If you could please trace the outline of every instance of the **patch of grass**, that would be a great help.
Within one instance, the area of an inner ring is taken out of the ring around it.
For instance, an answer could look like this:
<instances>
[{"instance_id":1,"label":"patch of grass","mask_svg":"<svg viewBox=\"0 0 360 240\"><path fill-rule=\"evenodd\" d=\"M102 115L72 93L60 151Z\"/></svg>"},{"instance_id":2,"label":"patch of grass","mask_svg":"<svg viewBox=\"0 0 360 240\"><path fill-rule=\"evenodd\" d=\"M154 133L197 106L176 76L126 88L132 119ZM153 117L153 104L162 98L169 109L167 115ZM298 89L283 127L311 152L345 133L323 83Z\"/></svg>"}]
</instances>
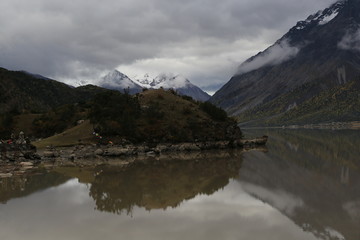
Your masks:
<instances>
[{"instance_id":1,"label":"patch of grass","mask_svg":"<svg viewBox=\"0 0 360 240\"><path fill-rule=\"evenodd\" d=\"M93 126L88 119L85 122L79 125L69 129L61 133L41 140L36 142L31 143L38 148L41 149L51 145L52 146L58 147L71 146L81 144L86 144L93 143L97 142L93 135Z\"/></svg>"}]
</instances>

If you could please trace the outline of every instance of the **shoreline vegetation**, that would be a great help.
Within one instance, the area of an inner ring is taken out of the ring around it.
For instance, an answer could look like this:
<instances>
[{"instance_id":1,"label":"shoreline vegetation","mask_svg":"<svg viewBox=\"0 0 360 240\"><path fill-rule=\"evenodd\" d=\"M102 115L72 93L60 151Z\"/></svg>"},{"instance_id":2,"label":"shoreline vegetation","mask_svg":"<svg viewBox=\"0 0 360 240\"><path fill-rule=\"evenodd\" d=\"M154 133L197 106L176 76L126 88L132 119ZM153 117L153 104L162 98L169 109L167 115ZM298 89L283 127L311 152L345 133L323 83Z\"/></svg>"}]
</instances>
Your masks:
<instances>
[{"instance_id":1,"label":"shoreline vegetation","mask_svg":"<svg viewBox=\"0 0 360 240\"><path fill-rule=\"evenodd\" d=\"M181 96L173 90L166 90L162 89L150 90L145 90L141 93L132 95L115 91L108 91L97 94L92 100L79 104L72 104L59 107L33 117L33 121L24 121L25 117L19 116L15 117L14 129L22 130L17 137L12 129L11 139L0 142L0 170L2 165L7 166L12 164L21 168L50 163L81 166L85 162L92 164L105 164L111 159L121 159L122 164L127 165L134 159L142 159L192 153L199 154L213 150L232 149L236 150L257 148L266 144L267 136L251 139L243 139L243 135L235 119L228 117L225 111L208 102L199 102L187 96ZM2 136L10 136L4 132Z\"/></svg>"}]
</instances>

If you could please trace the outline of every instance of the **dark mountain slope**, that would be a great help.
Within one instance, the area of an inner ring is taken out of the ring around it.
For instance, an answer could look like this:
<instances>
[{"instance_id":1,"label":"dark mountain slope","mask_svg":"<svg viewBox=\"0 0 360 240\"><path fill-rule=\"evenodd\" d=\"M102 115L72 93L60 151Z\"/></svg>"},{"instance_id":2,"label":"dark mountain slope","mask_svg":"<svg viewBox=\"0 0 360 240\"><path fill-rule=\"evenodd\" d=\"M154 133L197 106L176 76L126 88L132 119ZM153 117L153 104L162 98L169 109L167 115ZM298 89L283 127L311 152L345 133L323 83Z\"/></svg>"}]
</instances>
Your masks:
<instances>
[{"instance_id":1,"label":"dark mountain slope","mask_svg":"<svg viewBox=\"0 0 360 240\"><path fill-rule=\"evenodd\" d=\"M71 87L63 83L48 79L47 80L38 78L30 75L24 72L16 71L11 71L1 68L0 69L0 113L4 113L9 111L22 112L42 112L47 111L52 108L66 104L89 100L96 94L105 90L101 88L93 86L87 86L76 88Z\"/></svg>"},{"instance_id":2,"label":"dark mountain slope","mask_svg":"<svg viewBox=\"0 0 360 240\"><path fill-rule=\"evenodd\" d=\"M308 17L305 21L299 22L271 47L244 62L239 68L238 74L232 77L230 81L226 84L211 98L212 102L217 104L233 115L238 115L242 118L247 117L248 111L256 111L276 100L284 94L288 95L285 102L282 102L283 107L280 112L285 112L293 106L298 106L321 93L353 81L360 81L360 1L356 0L338 1L326 9ZM313 86L295 97L290 94L296 89L305 88L310 82ZM358 89L359 84L354 84L353 87ZM272 117L271 114L264 117Z\"/></svg>"}]
</instances>

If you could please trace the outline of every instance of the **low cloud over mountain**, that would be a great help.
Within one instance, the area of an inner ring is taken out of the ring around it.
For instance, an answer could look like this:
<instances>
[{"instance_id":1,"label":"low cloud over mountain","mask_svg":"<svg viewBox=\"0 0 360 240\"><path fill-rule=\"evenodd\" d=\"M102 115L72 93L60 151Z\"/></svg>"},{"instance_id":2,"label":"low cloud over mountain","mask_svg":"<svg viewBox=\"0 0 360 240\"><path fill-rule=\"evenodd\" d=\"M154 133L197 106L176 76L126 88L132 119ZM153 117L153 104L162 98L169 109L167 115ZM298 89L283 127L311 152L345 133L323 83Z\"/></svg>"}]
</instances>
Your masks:
<instances>
[{"instance_id":1,"label":"low cloud over mountain","mask_svg":"<svg viewBox=\"0 0 360 240\"><path fill-rule=\"evenodd\" d=\"M288 60L296 56L299 51L299 47L290 46L289 41L285 39L270 47L265 51L260 53L254 57L241 64L237 72L237 75L245 73L266 66L273 66L279 64Z\"/></svg>"},{"instance_id":2,"label":"low cloud over mountain","mask_svg":"<svg viewBox=\"0 0 360 240\"><path fill-rule=\"evenodd\" d=\"M348 31L346 34L339 43L338 46L340 49L347 50L355 50L360 51L360 25L359 25L357 30Z\"/></svg>"}]
</instances>

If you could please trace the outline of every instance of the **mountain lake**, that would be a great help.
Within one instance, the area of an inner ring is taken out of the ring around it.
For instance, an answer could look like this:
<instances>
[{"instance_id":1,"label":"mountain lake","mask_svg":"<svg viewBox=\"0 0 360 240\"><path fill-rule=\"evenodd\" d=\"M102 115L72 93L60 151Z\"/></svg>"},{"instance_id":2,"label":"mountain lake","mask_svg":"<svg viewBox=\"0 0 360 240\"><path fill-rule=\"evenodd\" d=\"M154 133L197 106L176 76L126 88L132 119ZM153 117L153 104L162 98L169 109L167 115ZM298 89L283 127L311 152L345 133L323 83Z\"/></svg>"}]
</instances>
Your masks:
<instances>
[{"instance_id":1,"label":"mountain lake","mask_svg":"<svg viewBox=\"0 0 360 240\"><path fill-rule=\"evenodd\" d=\"M48 239L57 240L142 239L152 240L167 239L204 239L208 240L245 239L290 240L294 239L355 240L360 238L360 130L326 130L260 129L258 130L244 130L245 136L257 136L265 134L269 136L266 148L246 151L232 150L212 151L202 154L172 156L170 160L154 158L125 167L114 164L101 166L80 168L72 167L41 168L33 169L28 173L10 178L0 178L0 239L13 240L25 239L30 240Z\"/></svg>"}]
</instances>

